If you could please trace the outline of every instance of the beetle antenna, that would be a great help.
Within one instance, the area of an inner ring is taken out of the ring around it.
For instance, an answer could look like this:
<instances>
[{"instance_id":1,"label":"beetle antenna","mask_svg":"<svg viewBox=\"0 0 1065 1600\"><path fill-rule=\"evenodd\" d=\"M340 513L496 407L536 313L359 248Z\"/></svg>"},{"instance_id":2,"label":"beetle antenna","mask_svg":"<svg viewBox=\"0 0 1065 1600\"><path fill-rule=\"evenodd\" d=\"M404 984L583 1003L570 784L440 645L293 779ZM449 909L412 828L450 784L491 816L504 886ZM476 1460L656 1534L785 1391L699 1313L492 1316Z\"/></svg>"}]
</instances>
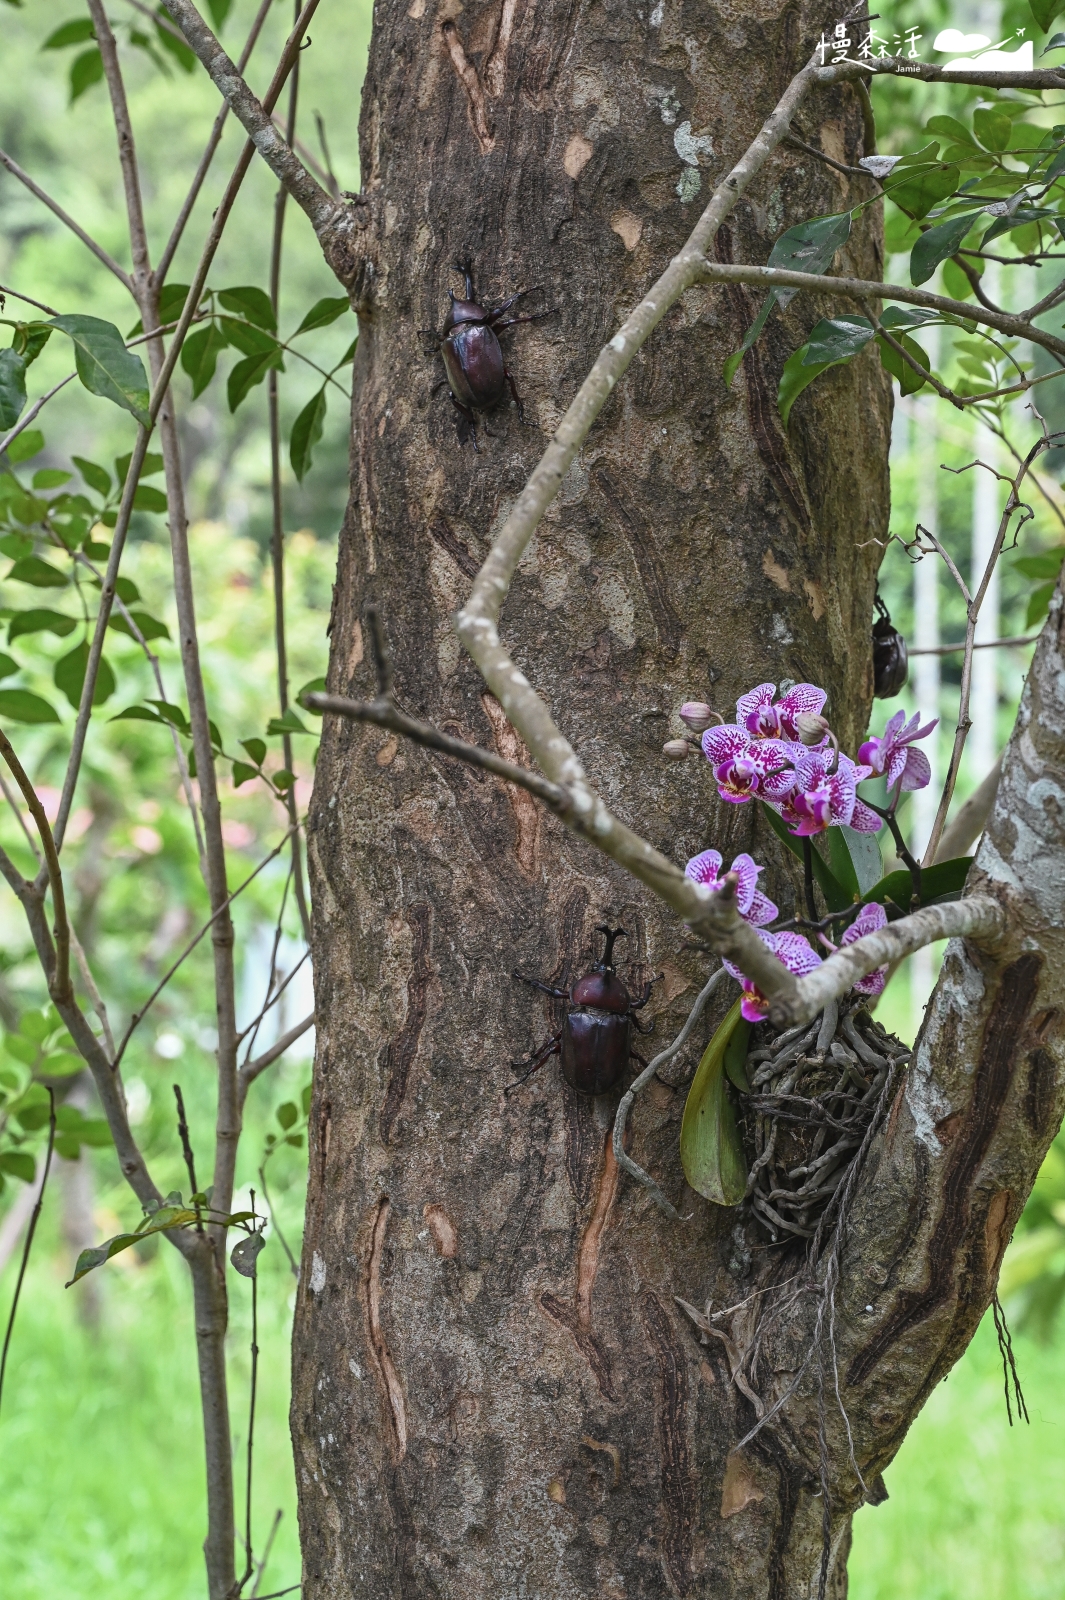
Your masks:
<instances>
[{"instance_id":1,"label":"beetle antenna","mask_svg":"<svg viewBox=\"0 0 1065 1600\"><path fill-rule=\"evenodd\" d=\"M603 933L605 937L605 947L603 959L600 965L604 970L613 971L613 948L618 937L628 937L627 931L622 928L612 929L605 925L597 925L595 930Z\"/></svg>"},{"instance_id":2,"label":"beetle antenna","mask_svg":"<svg viewBox=\"0 0 1065 1600\"><path fill-rule=\"evenodd\" d=\"M390 699L392 694L393 668L383 621L376 606L371 604L366 607L366 617L377 676L378 699Z\"/></svg>"}]
</instances>

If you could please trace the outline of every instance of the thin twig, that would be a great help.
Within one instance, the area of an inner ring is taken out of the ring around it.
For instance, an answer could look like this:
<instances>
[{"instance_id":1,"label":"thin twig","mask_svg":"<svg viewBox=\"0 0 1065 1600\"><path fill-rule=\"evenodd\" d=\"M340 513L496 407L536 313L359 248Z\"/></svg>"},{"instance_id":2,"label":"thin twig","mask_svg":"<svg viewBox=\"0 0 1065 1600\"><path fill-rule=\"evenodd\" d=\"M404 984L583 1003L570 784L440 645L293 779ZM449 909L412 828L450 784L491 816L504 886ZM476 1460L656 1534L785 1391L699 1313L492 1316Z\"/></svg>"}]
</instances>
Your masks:
<instances>
[{"instance_id":1,"label":"thin twig","mask_svg":"<svg viewBox=\"0 0 1065 1600\"><path fill-rule=\"evenodd\" d=\"M312 1012L291 1028L258 1057L244 1065L240 1071L241 1105L251 1083L314 1025L316 1013Z\"/></svg>"},{"instance_id":2,"label":"thin twig","mask_svg":"<svg viewBox=\"0 0 1065 1600\"><path fill-rule=\"evenodd\" d=\"M35 419L46 404L77 376L76 371L67 375L43 395L38 398L20 418L16 424L0 439L0 456L4 453L19 435L26 430Z\"/></svg>"},{"instance_id":3,"label":"thin twig","mask_svg":"<svg viewBox=\"0 0 1065 1600\"><path fill-rule=\"evenodd\" d=\"M69 971L70 933L63 882L55 840L41 801L6 735L0 729L0 752L11 771L26 801L40 837L45 861L44 869L52 891L54 917L55 963L53 972L48 977L49 992L53 1000L67 1002L72 996Z\"/></svg>"},{"instance_id":4,"label":"thin twig","mask_svg":"<svg viewBox=\"0 0 1065 1600\"><path fill-rule=\"evenodd\" d=\"M257 1565L255 1580L249 1596L249 1600L256 1600L259 1585L268 1562L283 1513L282 1508L277 1508L263 1550L263 1554Z\"/></svg>"},{"instance_id":5,"label":"thin twig","mask_svg":"<svg viewBox=\"0 0 1065 1600\"><path fill-rule=\"evenodd\" d=\"M113 1064L117 1070L133 1033L160 994L186 959L210 930L215 921L243 892L266 866L280 854L289 837L287 831L282 840L238 887L229 894L225 903L216 910L185 948L157 985L139 1011L134 1012L120 1045Z\"/></svg>"},{"instance_id":6,"label":"thin twig","mask_svg":"<svg viewBox=\"0 0 1065 1600\"><path fill-rule=\"evenodd\" d=\"M1027 635L1004 638L987 641L974 641L973 650L1026 646L1036 642L1040 636L1039 632ZM943 646L908 650L908 656L944 656L964 651L967 643L963 640Z\"/></svg>"},{"instance_id":7,"label":"thin twig","mask_svg":"<svg viewBox=\"0 0 1065 1600\"><path fill-rule=\"evenodd\" d=\"M271 1225L286 1255L293 1275L299 1281L299 1267L277 1220L276 1208L269 1194L265 1173L265 1160L258 1170L264 1198L270 1211ZM279 1146L275 1146L268 1154L267 1159Z\"/></svg>"},{"instance_id":8,"label":"thin twig","mask_svg":"<svg viewBox=\"0 0 1065 1600\"><path fill-rule=\"evenodd\" d=\"M725 968L720 966L711 976L696 999L679 1033L672 1043L655 1057L630 1085L619 1104L614 1123L612 1143L614 1156L619 1166L649 1190L659 1207L674 1220L683 1220L655 1182L624 1150L624 1139L628 1117L635 1098L657 1072L677 1055L686 1043L707 1002L727 975Z\"/></svg>"},{"instance_id":9,"label":"thin twig","mask_svg":"<svg viewBox=\"0 0 1065 1600\"><path fill-rule=\"evenodd\" d=\"M49 1118L49 1135L43 1176L30 1220L24 1245L0 1358L0 1402L2 1399L7 1361L19 1301L35 1233L42 1207L45 1189L50 1170L56 1135L56 1115L54 1091L48 1087L50 1109Z\"/></svg>"}]
</instances>

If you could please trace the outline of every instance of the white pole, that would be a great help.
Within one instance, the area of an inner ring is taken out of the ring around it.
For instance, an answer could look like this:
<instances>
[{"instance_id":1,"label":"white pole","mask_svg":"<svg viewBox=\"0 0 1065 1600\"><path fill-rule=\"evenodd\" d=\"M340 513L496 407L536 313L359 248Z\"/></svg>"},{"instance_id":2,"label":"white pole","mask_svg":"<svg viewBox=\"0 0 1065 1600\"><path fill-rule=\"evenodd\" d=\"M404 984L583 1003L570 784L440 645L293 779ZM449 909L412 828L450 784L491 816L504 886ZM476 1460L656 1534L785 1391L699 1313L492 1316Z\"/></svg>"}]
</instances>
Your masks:
<instances>
[{"instance_id":1,"label":"white pole","mask_svg":"<svg viewBox=\"0 0 1065 1600\"><path fill-rule=\"evenodd\" d=\"M937 400L926 396L914 402L912 442L915 457L917 521L930 533L939 537L939 443L937 431ZM914 567L914 647L918 650L934 650L940 643L939 594L941 560L939 555L927 555ZM941 779L938 729L923 745L933 771L928 787L914 792L910 846L919 860L923 853L935 819ZM911 687L916 709L923 723L940 716L941 658L935 655L916 655L912 661ZM938 966L931 947L925 947L911 956L909 976L911 1025L915 1036L921 1025L927 1001L935 982ZM928 330L927 347L933 371L938 365L940 353L939 329Z\"/></svg>"}]
</instances>

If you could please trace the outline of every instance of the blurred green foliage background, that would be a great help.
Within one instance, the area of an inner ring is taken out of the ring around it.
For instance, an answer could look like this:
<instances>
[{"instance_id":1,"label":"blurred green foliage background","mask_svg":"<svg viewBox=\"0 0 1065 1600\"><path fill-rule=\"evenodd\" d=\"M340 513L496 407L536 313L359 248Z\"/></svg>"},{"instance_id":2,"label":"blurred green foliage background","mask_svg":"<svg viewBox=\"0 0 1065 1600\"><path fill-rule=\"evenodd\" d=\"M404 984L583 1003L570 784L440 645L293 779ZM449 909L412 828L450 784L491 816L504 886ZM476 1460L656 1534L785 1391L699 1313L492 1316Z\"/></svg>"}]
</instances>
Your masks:
<instances>
[{"instance_id":1,"label":"blurred green foliage background","mask_svg":"<svg viewBox=\"0 0 1065 1600\"><path fill-rule=\"evenodd\" d=\"M135 1208L108 1150L85 1150L79 1163L57 1162L15 1336L0 1431L0 1573L13 1600L108 1600L119 1591L164 1600L197 1600L202 1592L203 1483L189 1288L183 1266L164 1240L142 1244L70 1291L62 1288L87 1227L97 1240L135 1222ZM1016 1343L1033 1424L1007 1428L997 1348L987 1327L918 1420L887 1478L891 1498L857 1518L850 1590L857 1600L1038 1600L1064 1593L1065 1351L1057 1309L1065 1287L1065 1146L1055 1146L1006 1262L1006 1305L1025 1325ZM115 1016L129 1016L203 917L206 903L165 729L95 721L69 850L80 930ZM226 356L212 385L193 402L184 373L175 380L189 478L205 674L225 745L262 733L276 708L269 562L269 456L262 388L232 415L225 400ZM29 0L0 10L0 143L122 261L128 260L114 139L101 84L70 101L70 55L39 46L78 7ZM163 1187L183 1184L170 1084L183 1083L198 1159L210 1161L213 1049L209 956L205 948L191 958L135 1036L125 1066L135 1127ZM348 426L343 400L334 391L314 467L301 486L284 466L289 623L294 687L324 671L335 543L347 496ZM260 1263L260 1372L255 1524L258 1549L282 1512L261 1592L298 1581L295 1492L287 1431L288 1341L295 1280L273 1235ZM88 309L128 330L135 318L118 283L12 179L0 173L0 282L65 310ZM218 101L201 72L163 74L145 53L122 50L145 175L145 205L157 250L183 194ZM322 8L301 61L301 135L320 159L313 113L321 113L340 187L358 189L357 112L370 20L369 0ZM132 419L70 386L42 417L47 444L32 466L66 468L75 453L106 465L132 445ZM256 162L242 191L210 282L265 285L274 182ZM293 1051L252 1090L238 1181L245 1201L285 1103L297 1101L310 1071L306 1051ZM972 92L892 83L874 90L883 150L913 149L928 115L971 111ZM254 1013L286 868L276 861L237 904L244 1018ZM284 812L262 785L222 790L234 874L259 862L285 831ZM280 328L291 331L314 300L338 292L301 213L289 205ZM0 1012L7 1027L46 999L21 920L8 897L0 899ZM125 569L173 635L168 549L159 517L139 512ZM900 412L893 445L893 532L911 538L920 495L920 414L909 401ZM277 1220L298 1254L305 1172L302 1148L281 1144L269 1170ZM248 1284L234 1278L230 1351L237 1456L245 1437L250 1319ZM231 123L170 278L184 281L243 136ZM940 536L967 572L972 498L969 478L940 473ZM30 771L57 785L72 715L60 700L63 725L26 730L19 744ZM886 553L881 586L898 626L913 631L913 567L897 543ZM904 967L884 998L883 1020L911 1040L924 997ZM119 636L109 650L120 679L114 709L154 692L141 655ZM1008 736L1028 654L1002 653L997 740ZM1023 634L1030 582L1005 562L1001 632ZM290 359L281 390L284 433L317 387L316 374ZM52 667L68 645L38 634L25 682L55 700ZM960 468L978 448L971 423L948 414L940 435L943 462ZM276 4L248 75L261 88L287 28L288 8ZM308 342L313 359L330 366L354 334L350 317ZM35 393L62 377L69 354L55 338L34 369ZM960 657L943 662L941 751L951 734ZM932 33L955 16L906 4L888 20ZM960 597L941 587L942 637L960 638L965 618ZM1061 543L1060 530L1044 515L1025 533L1024 553ZM176 646L158 643L170 699L183 701ZM301 809L312 777L313 738L296 739ZM255 6L235 0L224 36L234 51ZM0 841L27 862L16 825L4 814ZM293 960L301 944L291 896L283 924ZM1027 6L1009 4L1002 29L1031 23ZM0 1277L0 1309L14 1289L11 1257ZM0 587L1 615L27 599ZM0 1199L1 1216L21 1187L10 1179ZM984 773L966 770L962 792Z\"/></svg>"}]
</instances>

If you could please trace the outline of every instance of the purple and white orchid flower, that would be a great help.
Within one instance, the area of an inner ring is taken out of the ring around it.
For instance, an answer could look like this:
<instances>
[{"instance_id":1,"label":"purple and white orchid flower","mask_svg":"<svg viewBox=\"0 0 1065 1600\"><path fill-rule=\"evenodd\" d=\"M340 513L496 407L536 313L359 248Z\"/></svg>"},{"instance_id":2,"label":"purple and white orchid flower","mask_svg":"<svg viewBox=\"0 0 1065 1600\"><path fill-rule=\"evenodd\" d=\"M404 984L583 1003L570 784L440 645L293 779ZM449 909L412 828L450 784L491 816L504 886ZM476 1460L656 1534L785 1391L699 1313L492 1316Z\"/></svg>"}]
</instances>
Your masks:
<instances>
[{"instance_id":1,"label":"purple and white orchid flower","mask_svg":"<svg viewBox=\"0 0 1065 1600\"><path fill-rule=\"evenodd\" d=\"M812 971L821 964L821 959L802 935L789 931L774 933L760 928L757 935L793 975L800 977ZM769 1009L769 1000L740 969L724 959L723 966L742 985L741 1014L746 1021L756 1023L765 1020Z\"/></svg>"},{"instance_id":2,"label":"purple and white orchid flower","mask_svg":"<svg viewBox=\"0 0 1065 1600\"><path fill-rule=\"evenodd\" d=\"M795 718L804 713L820 714L827 698L827 692L809 683L794 684L775 705L776 684L763 683L737 700L737 722L756 739L786 740L799 743L800 737Z\"/></svg>"},{"instance_id":3,"label":"purple and white orchid flower","mask_svg":"<svg viewBox=\"0 0 1065 1600\"><path fill-rule=\"evenodd\" d=\"M749 854L743 853L734 858L730 871L737 876L736 906L740 916L755 927L760 927L774 920L779 914L777 906L757 888L757 879L763 868L755 863ZM722 875L722 855L715 850L707 849L688 861L684 874L696 883L715 890L720 887Z\"/></svg>"},{"instance_id":4,"label":"purple and white orchid flower","mask_svg":"<svg viewBox=\"0 0 1065 1600\"><path fill-rule=\"evenodd\" d=\"M858 766L843 754L837 758L833 750L815 749L804 752L795 759L794 786L778 808L793 835L807 838L821 833L831 826L848 826L857 831L874 833L883 825L881 819L856 796L857 784L870 775L868 766Z\"/></svg>"},{"instance_id":5,"label":"purple and white orchid flower","mask_svg":"<svg viewBox=\"0 0 1065 1600\"><path fill-rule=\"evenodd\" d=\"M871 903L863 906L859 914L842 935L841 946L847 946L885 926L888 920L885 910L880 904ZM857 981L853 986L853 992L876 999L883 991L887 980L887 969L885 965Z\"/></svg>"},{"instance_id":6,"label":"purple and white orchid flower","mask_svg":"<svg viewBox=\"0 0 1065 1600\"><path fill-rule=\"evenodd\" d=\"M923 751L912 748L914 741L924 738L936 728L939 719L932 720L923 727L919 727L919 715L915 714L907 724L904 710L898 710L887 723L883 736L870 738L859 749L859 760L867 765L873 773L885 776L889 790L901 781L902 791L913 791L927 786L931 777L930 763Z\"/></svg>"},{"instance_id":7,"label":"purple and white orchid flower","mask_svg":"<svg viewBox=\"0 0 1065 1600\"><path fill-rule=\"evenodd\" d=\"M748 730L734 724L723 724L706 730L702 737L702 749L712 766L720 798L733 803L742 803L756 797L774 802L782 800L793 788L794 776L791 766L795 758L795 748L780 740L754 739Z\"/></svg>"}]
</instances>

